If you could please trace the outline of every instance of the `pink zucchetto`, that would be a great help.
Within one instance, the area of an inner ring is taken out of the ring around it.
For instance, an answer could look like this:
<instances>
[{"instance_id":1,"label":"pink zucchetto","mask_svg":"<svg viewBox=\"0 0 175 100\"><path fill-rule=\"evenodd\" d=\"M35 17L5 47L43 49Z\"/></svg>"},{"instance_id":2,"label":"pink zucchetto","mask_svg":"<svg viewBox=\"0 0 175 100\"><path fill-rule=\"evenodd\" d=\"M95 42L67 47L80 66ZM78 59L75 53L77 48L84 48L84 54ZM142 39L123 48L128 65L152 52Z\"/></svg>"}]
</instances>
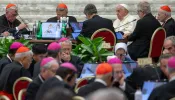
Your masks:
<instances>
[{"instance_id":1,"label":"pink zucchetto","mask_svg":"<svg viewBox=\"0 0 175 100\"><path fill-rule=\"evenodd\" d=\"M171 68L175 68L175 57L172 57L168 59L168 67Z\"/></svg>"},{"instance_id":2,"label":"pink zucchetto","mask_svg":"<svg viewBox=\"0 0 175 100\"><path fill-rule=\"evenodd\" d=\"M46 64L54 60L55 60L55 59L51 57L46 57L48 58L43 58L40 64L41 67L45 66Z\"/></svg>"},{"instance_id":3,"label":"pink zucchetto","mask_svg":"<svg viewBox=\"0 0 175 100\"><path fill-rule=\"evenodd\" d=\"M63 42L70 39L64 37L60 39L59 38L58 43Z\"/></svg>"},{"instance_id":4,"label":"pink zucchetto","mask_svg":"<svg viewBox=\"0 0 175 100\"><path fill-rule=\"evenodd\" d=\"M48 50L57 50L61 49L61 45L60 44L56 42L51 42L53 43L50 43L47 49Z\"/></svg>"},{"instance_id":5,"label":"pink zucchetto","mask_svg":"<svg viewBox=\"0 0 175 100\"><path fill-rule=\"evenodd\" d=\"M117 58L112 58L108 60L108 63L111 64L122 64L121 60Z\"/></svg>"},{"instance_id":6,"label":"pink zucchetto","mask_svg":"<svg viewBox=\"0 0 175 100\"><path fill-rule=\"evenodd\" d=\"M64 62L66 63L63 63L59 66L70 69L76 72L77 72L77 68L72 64L68 62Z\"/></svg>"},{"instance_id":7,"label":"pink zucchetto","mask_svg":"<svg viewBox=\"0 0 175 100\"><path fill-rule=\"evenodd\" d=\"M23 43L18 42L14 42L10 45L10 49L17 49L25 45L21 44Z\"/></svg>"}]
</instances>

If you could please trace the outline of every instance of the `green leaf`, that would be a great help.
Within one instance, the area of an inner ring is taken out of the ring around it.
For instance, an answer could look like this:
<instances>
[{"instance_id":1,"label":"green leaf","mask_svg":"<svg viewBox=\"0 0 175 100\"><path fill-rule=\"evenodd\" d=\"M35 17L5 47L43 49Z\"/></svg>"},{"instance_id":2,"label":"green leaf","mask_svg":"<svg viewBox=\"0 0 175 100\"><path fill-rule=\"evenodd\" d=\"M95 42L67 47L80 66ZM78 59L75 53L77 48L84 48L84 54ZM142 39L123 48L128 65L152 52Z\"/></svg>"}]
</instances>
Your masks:
<instances>
[{"instance_id":1,"label":"green leaf","mask_svg":"<svg viewBox=\"0 0 175 100\"><path fill-rule=\"evenodd\" d=\"M88 40L89 39L81 36L79 36L78 39L83 43L86 45L88 45L92 43Z\"/></svg>"},{"instance_id":2,"label":"green leaf","mask_svg":"<svg viewBox=\"0 0 175 100\"><path fill-rule=\"evenodd\" d=\"M93 54L93 52L91 48L89 48L91 47L84 44L81 45L82 48L87 50L89 53Z\"/></svg>"},{"instance_id":3,"label":"green leaf","mask_svg":"<svg viewBox=\"0 0 175 100\"><path fill-rule=\"evenodd\" d=\"M114 53L109 51L106 52L100 55L103 56L110 56L114 55Z\"/></svg>"}]
</instances>

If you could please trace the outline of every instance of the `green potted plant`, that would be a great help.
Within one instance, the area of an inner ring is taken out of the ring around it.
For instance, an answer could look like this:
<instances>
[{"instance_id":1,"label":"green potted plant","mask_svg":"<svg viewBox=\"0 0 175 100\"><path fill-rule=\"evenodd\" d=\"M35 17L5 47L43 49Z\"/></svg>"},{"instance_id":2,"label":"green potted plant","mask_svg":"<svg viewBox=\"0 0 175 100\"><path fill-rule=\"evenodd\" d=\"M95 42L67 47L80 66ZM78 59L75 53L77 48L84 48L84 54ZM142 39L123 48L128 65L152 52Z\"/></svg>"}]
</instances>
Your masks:
<instances>
[{"instance_id":1,"label":"green potted plant","mask_svg":"<svg viewBox=\"0 0 175 100\"><path fill-rule=\"evenodd\" d=\"M16 40L12 38L1 38L0 41L0 56L1 58L7 54L10 46L13 42L20 42L24 44L26 46L30 48L31 48L32 44L29 44L29 40L26 40L23 38Z\"/></svg>"}]
</instances>

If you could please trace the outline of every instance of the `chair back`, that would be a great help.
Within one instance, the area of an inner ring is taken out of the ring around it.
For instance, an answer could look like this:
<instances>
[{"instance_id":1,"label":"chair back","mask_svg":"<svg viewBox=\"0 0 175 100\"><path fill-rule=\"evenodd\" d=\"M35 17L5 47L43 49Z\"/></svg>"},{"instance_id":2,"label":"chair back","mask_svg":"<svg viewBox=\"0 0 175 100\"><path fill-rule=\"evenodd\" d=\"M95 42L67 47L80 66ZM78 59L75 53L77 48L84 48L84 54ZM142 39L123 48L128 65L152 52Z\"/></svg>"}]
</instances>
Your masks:
<instances>
[{"instance_id":1,"label":"chair back","mask_svg":"<svg viewBox=\"0 0 175 100\"><path fill-rule=\"evenodd\" d=\"M106 28L102 28L100 29L99 29L93 33L92 37L91 35L91 40L95 39L96 38L101 37L105 39L103 40L107 43L110 43L111 48L108 48L108 50L113 50L114 47L116 43L116 37L114 33L110 30Z\"/></svg>"},{"instance_id":2,"label":"chair back","mask_svg":"<svg viewBox=\"0 0 175 100\"><path fill-rule=\"evenodd\" d=\"M74 95L73 100L84 100L86 99L80 96L75 96Z\"/></svg>"},{"instance_id":3,"label":"chair back","mask_svg":"<svg viewBox=\"0 0 175 100\"><path fill-rule=\"evenodd\" d=\"M26 92L27 90L26 89L22 89L21 91L20 89L18 96L18 100L25 100Z\"/></svg>"},{"instance_id":4,"label":"chair back","mask_svg":"<svg viewBox=\"0 0 175 100\"><path fill-rule=\"evenodd\" d=\"M166 33L164 29L161 27L159 28L157 28L153 34L151 39L149 52L148 57L155 58L155 57L159 57L161 55L163 48L164 41L166 37Z\"/></svg>"},{"instance_id":5,"label":"chair back","mask_svg":"<svg viewBox=\"0 0 175 100\"><path fill-rule=\"evenodd\" d=\"M15 82L13 86L13 95L15 99L15 100L19 100L18 97L18 96L21 90L22 94L21 92L22 96L24 93L23 92L24 90L22 89L27 89L27 88L30 82L31 84L32 81L33 80L27 77L21 77L19 78L15 81Z\"/></svg>"},{"instance_id":6,"label":"chair back","mask_svg":"<svg viewBox=\"0 0 175 100\"><path fill-rule=\"evenodd\" d=\"M172 98L168 100L175 100L175 97Z\"/></svg>"},{"instance_id":7,"label":"chair back","mask_svg":"<svg viewBox=\"0 0 175 100\"><path fill-rule=\"evenodd\" d=\"M95 77L93 76L88 76L90 77L85 77L79 80L78 81L75 87L75 92L77 93L79 88L88 84L88 81L93 78Z\"/></svg>"},{"instance_id":8,"label":"chair back","mask_svg":"<svg viewBox=\"0 0 175 100\"><path fill-rule=\"evenodd\" d=\"M0 100L11 100L8 96L4 95L0 95Z\"/></svg>"}]
</instances>

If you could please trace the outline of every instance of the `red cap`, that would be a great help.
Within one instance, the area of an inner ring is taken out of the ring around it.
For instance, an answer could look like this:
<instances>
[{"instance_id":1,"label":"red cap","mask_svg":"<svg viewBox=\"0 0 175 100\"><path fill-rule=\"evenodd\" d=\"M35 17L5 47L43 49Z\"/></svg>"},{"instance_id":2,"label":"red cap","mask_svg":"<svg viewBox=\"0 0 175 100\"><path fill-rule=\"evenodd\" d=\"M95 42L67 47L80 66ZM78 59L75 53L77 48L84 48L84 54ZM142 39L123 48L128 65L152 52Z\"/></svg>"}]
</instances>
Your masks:
<instances>
[{"instance_id":1,"label":"red cap","mask_svg":"<svg viewBox=\"0 0 175 100\"><path fill-rule=\"evenodd\" d=\"M67 8L66 4L62 3L61 3L57 5L57 8L60 8L67 9Z\"/></svg>"},{"instance_id":2,"label":"red cap","mask_svg":"<svg viewBox=\"0 0 175 100\"><path fill-rule=\"evenodd\" d=\"M12 7L16 7L16 5L15 4L11 4L11 3L7 5L6 8L7 9Z\"/></svg>"},{"instance_id":3,"label":"red cap","mask_svg":"<svg viewBox=\"0 0 175 100\"><path fill-rule=\"evenodd\" d=\"M112 66L110 64L106 63L101 63L103 64L99 64L96 69L96 75L102 75L112 72Z\"/></svg>"},{"instance_id":4,"label":"red cap","mask_svg":"<svg viewBox=\"0 0 175 100\"><path fill-rule=\"evenodd\" d=\"M16 52L17 53L22 53L30 51L31 50L27 47L23 46L19 48L18 48Z\"/></svg>"},{"instance_id":5,"label":"red cap","mask_svg":"<svg viewBox=\"0 0 175 100\"><path fill-rule=\"evenodd\" d=\"M165 6L161 6L160 9L168 12L171 12L171 10L169 6L167 5L163 5Z\"/></svg>"}]
</instances>

